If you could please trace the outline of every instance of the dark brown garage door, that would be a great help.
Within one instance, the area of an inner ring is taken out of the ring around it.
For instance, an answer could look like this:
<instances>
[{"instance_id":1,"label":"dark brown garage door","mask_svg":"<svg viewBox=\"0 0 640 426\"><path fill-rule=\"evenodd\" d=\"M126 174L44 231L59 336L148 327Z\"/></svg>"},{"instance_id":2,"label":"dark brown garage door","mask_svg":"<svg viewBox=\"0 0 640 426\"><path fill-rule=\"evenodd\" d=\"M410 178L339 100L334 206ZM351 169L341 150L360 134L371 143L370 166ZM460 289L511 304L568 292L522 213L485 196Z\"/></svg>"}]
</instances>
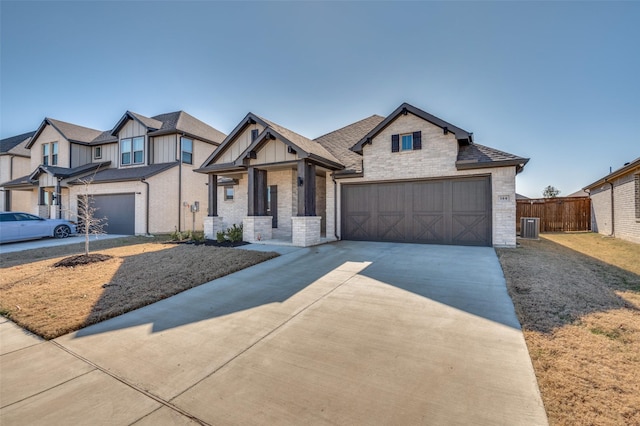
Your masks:
<instances>
[{"instance_id":1,"label":"dark brown garage door","mask_svg":"<svg viewBox=\"0 0 640 426\"><path fill-rule=\"evenodd\" d=\"M97 209L95 215L98 218L106 217L106 225L103 230L109 234L135 235L135 196L132 192L126 194L119 194L97 195L93 196L94 202L94 207Z\"/></svg>"},{"instance_id":2,"label":"dark brown garage door","mask_svg":"<svg viewBox=\"0 0 640 426\"><path fill-rule=\"evenodd\" d=\"M491 186L489 177L475 177L469 178L360 184L342 184L341 202L342 210L341 219L342 238L348 240L384 241L487 246L491 246Z\"/></svg>"}]
</instances>

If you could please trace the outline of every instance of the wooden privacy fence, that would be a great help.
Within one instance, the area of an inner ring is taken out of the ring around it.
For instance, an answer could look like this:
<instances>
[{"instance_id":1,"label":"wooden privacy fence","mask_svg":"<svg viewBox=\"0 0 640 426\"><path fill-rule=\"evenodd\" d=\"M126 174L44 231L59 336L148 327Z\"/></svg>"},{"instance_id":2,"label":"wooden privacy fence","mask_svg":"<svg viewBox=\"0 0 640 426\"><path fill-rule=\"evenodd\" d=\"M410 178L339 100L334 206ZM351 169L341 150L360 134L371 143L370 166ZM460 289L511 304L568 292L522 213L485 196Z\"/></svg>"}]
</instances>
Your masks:
<instances>
[{"instance_id":1,"label":"wooden privacy fence","mask_svg":"<svg viewBox=\"0 0 640 426\"><path fill-rule=\"evenodd\" d=\"M591 201L589 197L556 197L558 198L536 199L525 199L516 201L516 223L517 231L520 232L520 221L521 217L535 217L540 218L540 232L590 231L591 227Z\"/></svg>"}]
</instances>

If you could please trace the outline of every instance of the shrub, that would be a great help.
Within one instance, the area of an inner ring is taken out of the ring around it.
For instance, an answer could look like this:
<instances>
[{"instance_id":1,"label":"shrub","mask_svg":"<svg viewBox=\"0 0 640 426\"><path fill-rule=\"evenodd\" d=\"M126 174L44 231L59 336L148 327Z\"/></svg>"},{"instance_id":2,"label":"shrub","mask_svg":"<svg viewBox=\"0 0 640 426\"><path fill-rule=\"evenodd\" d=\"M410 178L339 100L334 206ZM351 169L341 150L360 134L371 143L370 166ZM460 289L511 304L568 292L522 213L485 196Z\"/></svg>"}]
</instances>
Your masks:
<instances>
[{"instance_id":1,"label":"shrub","mask_svg":"<svg viewBox=\"0 0 640 426\"><path fill-rule=\"evenodd\" d=\"M177 230L177 228L175 228L173 232L170 235L171 240L174 241L182 241L183 237L182 233Z\"/></svg>"},{"instance_id":2,"label":"shrub","mask_svg":"<svg viewBox=\"0 0 640 426\"><path fill-rule=\"evenodd\" d=\"M235 224L233 224L231 228L228 228L226 232L228 239L232 242L241 242L243 238L243 230L242 223L239 227Z\"/></svg>"},{"instance_id":3,"label":"shrub","mask_svg":"<svg viewBox=\"0 0 640 426\"><path fill-rule=\"evenodd\" d=\"M226 235L225 231L220 231L216 233L216 239L218 243L224 243L226 240Z\"/></svg>"},{"instance_id":4,"label":"shrub","mask_svg":"<svg viewBox=\"0 0 640 426\"><path fill-rule=\"evenodd\" d=\"M195 242L204 242L205 240L205 238L204 231L193 231L191 235L191 239Z\"/></svg>"}]
</instances>

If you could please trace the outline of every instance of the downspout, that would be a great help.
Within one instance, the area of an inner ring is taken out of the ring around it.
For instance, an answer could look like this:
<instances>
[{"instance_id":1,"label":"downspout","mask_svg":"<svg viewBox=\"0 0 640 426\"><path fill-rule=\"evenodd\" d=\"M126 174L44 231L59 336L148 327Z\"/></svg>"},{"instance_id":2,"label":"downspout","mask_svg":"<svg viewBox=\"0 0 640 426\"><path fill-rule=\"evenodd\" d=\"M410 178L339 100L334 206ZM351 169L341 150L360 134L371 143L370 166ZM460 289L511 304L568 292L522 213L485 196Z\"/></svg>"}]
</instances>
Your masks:
<instances>
[{"instance_id":1,"label":"downspout","mask_svg":"<svg viewBox=\"0 0 640 426\"><path fill-rule=\"evenodd\" d=\"M141 177L141 182L145 184L146 186L146 236L150 235L149 232L149 228L150 206L150 186L149 184L144 177L142 179Z\"/></svg>"},{"instance_id":2,"label":"downspout","mask_svg":"<svg viewBox=\"0 0 640 426\"><path fill-rule=\"evenodd\" d=\"M13 178L13 162L15 155L10 155L10 164L9 177L11 181Z\"/></svg>"},{"instance_id":3,"label":"downspout","mask_svg":"<svg viewBox=\"0 0 640 426\"><path fill-rule=\"evenodd\" d=\"M614 187L612 182L608 181L605 178L605 183L609 183L611 191L610 197L611 207L611 232L610 237L615 237L615 220L614 215L615 211L614 206Z\"/></svg>"},{"instance_id":4,"label":"downspout","mask_svg":"<svg viewBox=\"0 0 640 426\"><path fill-rule=\"evenodd\" d=\"M181 150L182 146L182 142L181 138L184 137L184 132L177 145L178 153L179 168L178 191L178 231L182 233L181 223L182 225L182 167Z\"/></svg>"},{"instance_id":5,"label":"downspout","mask_svg":"<svg viewBox=\"0 0 640 426\"><path fill-rule=\"evenodd\" d=\"M337 182L336 182L334 173L331 174L331 175L334 186L334 236L338 241L339 239L337 232L337 198Z\"/></svg>"}]
</instances>

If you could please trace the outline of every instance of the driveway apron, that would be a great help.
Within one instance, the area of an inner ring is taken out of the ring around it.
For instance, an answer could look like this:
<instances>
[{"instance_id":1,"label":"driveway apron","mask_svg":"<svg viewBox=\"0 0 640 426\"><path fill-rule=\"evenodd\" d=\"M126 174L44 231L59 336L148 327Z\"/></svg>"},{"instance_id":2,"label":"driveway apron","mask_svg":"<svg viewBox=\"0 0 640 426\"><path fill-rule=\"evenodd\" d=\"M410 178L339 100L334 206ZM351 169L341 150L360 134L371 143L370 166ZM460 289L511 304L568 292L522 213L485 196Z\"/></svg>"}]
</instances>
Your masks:
<instances>
[{"instance_id":1,"label":"driveway apron","mask_svg":"<svg viewBox=\"0 0 640 426\"><path fill-rule=\"evenodd\" d=\"M494 249L486 248L344 241L288 252L280 257L211 282L162 301L49 342L17 336L13 324L0 323L0 343L13 342L10 350L1 356L0 424L7 424L275 424L416 424L545 425L547 420L525 343ZM87 409L88 401L101 401L97 409ZM21 376L32 381L27 388L21 382ZM56 366L47 371L46 362Z\"/></svg>"}]
</instances>

